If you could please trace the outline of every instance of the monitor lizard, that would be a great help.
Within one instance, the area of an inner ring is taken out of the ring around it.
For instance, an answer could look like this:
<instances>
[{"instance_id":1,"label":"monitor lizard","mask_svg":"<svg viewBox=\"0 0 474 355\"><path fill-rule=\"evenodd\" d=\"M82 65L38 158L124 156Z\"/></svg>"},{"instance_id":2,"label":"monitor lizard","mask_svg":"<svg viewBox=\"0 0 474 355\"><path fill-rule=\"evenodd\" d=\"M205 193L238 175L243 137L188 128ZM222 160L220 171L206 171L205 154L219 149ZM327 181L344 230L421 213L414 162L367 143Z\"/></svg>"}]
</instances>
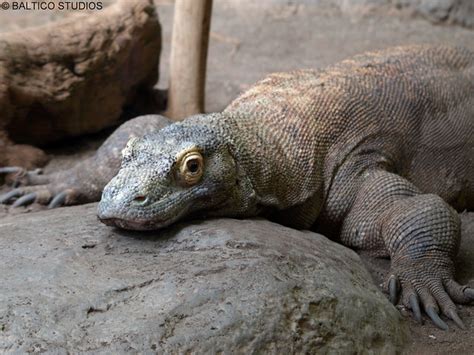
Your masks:
<instances>
[{"instance_id":1,"label":"monitor lizard","mask_svg":"<svg viewBox=\"0 0 474 355\"><path fill-rule=\"evenodd\" d=\"M14 202L15 207L35 202L48 203L52 207L100 200L97 217L104 223L122 228L142 230L162 228L185 218L223 216L242 218L262 215L294 228L319 230L348 246L391 258L391 272L386 284L392 302L396 303L400 292L402 303L412 310L415 318L421 322L420 305L438 327L448 329L439 312L464 327L454 304L474 301L474 289L458 284L454 279L454 259L460 243L460 221L456 210L474 209L474 54L466 49L446 46L413 45L371 52L345 60L324 70L300 70L273 74L260 81L235 100L223 112L197 115L177 123L171 123L161 116L146 116L127 122L109 138L93 157L70 170L44 176L12 167L3 168L0 172L18 172L21 182L28 186L17 188L0 197L2 203Z\"/></svg>"}]
</instances>

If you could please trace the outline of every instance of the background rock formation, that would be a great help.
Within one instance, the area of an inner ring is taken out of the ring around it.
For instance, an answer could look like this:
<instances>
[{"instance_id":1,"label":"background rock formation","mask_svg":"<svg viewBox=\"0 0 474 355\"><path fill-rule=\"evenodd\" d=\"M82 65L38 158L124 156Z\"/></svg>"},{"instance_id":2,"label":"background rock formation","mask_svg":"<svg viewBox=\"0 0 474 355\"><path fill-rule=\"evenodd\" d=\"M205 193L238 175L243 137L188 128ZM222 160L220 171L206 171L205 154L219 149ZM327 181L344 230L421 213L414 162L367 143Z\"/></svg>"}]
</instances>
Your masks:
<instances>
[{"instance_id":1,"label":"background rock formation","mask_svg":"<svg viewBox=\"0 0 474 355\"><path fill-rule=\"evenodd\" d=\"M118 0L107 8L90 14L77 14L61 21L53 22L44 26L0 34L0 129L6 130L14 142L42 145L65 138L98 131L117 122L125 106L131 104L139 94L152 88L158 79L158 64L161 46L160 27L152 0Z\"/></svg>"}]
</instances>

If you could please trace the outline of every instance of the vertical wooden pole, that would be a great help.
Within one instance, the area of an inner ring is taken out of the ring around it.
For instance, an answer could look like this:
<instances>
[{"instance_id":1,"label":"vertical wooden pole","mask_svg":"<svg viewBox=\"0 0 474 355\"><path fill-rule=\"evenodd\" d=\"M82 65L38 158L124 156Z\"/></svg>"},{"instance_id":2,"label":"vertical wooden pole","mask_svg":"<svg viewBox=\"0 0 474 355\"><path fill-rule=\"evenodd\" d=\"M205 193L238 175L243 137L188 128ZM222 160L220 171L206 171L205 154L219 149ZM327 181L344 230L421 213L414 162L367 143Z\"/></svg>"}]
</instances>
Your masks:
<instances>
[{"instance_id":1,"label":"vertical wooden pole","mask_svg":"<svg viewBox=\"0 0 474 355\"><path fill-rule=\"evenodd\" d=\"M204 112L204 101L207 57L212 6L212 0L176 0L171 46L170 71L170 77L168 103L167 116L173 119L179 120L191 115Z\"/></svg>"}]
</instances>

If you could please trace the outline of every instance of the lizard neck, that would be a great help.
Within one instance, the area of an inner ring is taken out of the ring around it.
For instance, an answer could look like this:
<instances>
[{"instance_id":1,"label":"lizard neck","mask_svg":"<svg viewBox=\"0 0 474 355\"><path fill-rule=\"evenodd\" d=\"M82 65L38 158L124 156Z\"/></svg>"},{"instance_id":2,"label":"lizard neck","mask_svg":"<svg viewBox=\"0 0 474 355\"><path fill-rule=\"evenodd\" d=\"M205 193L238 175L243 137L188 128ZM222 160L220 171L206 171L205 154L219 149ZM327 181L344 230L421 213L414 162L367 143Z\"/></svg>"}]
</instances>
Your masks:
<instances>
[{"instance_id":1,"label":"lizard neck","mask_svg":"<svg viewBox=\"0 0 474 355\"><path fill-rule=\"evenodd\" d=\"M265 125L261 116L252 112L234 111L225 110L222 114L221 118L216 124L227 138L231 152L245 181L247 180L255 194L254 199L258 210L265 212L282 210L303 204L317 196L319 202L323 188L323 165L324 149L318 146L319 142L325 141L312 138L305 140L306 135L300 135L297 131L301 126L291 128L276 125L271 127ZM311 134L316 135L316 131Z\"/></svg>"}]
</instances>

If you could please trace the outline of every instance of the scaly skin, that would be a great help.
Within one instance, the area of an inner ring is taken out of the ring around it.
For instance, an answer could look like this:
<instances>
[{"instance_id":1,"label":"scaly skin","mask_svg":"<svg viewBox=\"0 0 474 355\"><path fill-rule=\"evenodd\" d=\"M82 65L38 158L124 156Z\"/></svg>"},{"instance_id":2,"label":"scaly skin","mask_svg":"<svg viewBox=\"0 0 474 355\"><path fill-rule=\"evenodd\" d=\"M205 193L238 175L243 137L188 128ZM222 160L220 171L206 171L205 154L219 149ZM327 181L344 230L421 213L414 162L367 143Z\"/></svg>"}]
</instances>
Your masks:
<instances>
[{"instance_id":1,"label":"scaly skin","mask_svg":"<svg viewBox=\"0 0 474 355\"><path fill-rule=\"evenodd\" d=\"M453 260L459 247L460 222L455 209L474 209L474 55L463 48L411 46L370 53L344 61L323 71L305 70L270 75L234 101L221 113L195 116L128 142L119 172L104 189L98 212L99 217L105 224L140 230L161 228L184 218L212 216L245 217L263 215L294 228L316 228L353 248L369 250L392 259L391 272L387 285L392 302L396 302L400 288L402 302L413 311L416 319L421 320L420 304L436 325L446 330L447 324L438 316L439 311L463 328L454 303L466 303L474 300L474 290L455 282ZM73 192L84 189L72 185ZM88 190L99 191L98 185Z\"/></svg>"}]
</instances>

